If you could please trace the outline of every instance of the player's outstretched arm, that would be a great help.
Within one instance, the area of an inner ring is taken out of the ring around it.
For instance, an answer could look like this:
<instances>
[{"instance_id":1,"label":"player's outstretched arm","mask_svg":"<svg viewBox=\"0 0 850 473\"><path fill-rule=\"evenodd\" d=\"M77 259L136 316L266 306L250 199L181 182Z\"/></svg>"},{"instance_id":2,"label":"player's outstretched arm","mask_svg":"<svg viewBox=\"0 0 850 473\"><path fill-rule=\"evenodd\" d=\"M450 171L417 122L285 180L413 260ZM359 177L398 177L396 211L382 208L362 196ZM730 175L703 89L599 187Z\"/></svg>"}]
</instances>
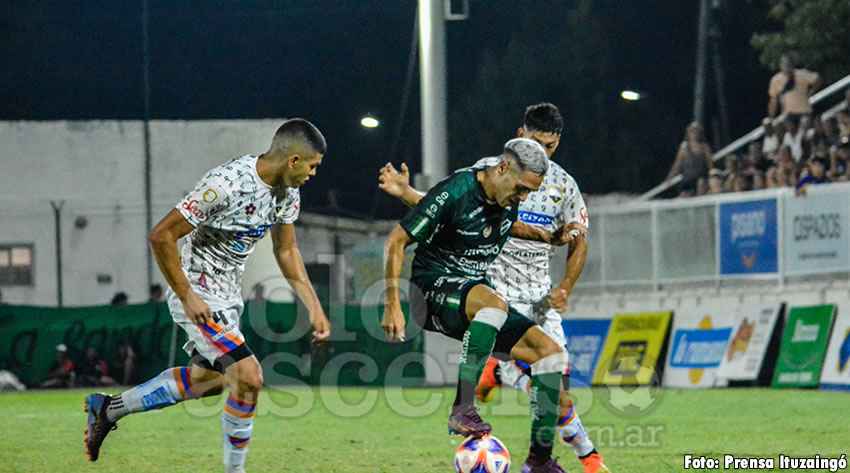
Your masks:
<instances>
[{"instance_id":1,"label":"player's outstretched arm","mask_svg":"<svg viewBox=\"0 0 850 473\"><path fill-rule=\"evenodd\" d=\"M330 334L330 323L326 316L310 281L301 255L297 245L293 224L277 224L272 228L273 252L282 273L292 287L303 304L308 308L310 321L314 329L313 336L313 342L319 344L327 340Z\"/></svg>"},{"instance_id":2,"label":"player's outstretched arm","mask_svg":"<svg viewBox=\"0 0 850 473\"><path fill-rule=\"evenodd\" d=\"M181 301L187 316L197 324L202 324L212 316L211 309L193 290L181 266L177 242L182 237L190 233L194 228L177 209L172 209L151 231L148 236L153 253L161 272L169 285Z\"/></svg>"},{"instance_id":3,"label":"player's outstretched arm","mask_svg":"<svg viewBox=\"0 0 850 473\"><path fill-rule=\"evenodd\" d=\"M409 234L398 224L390 234L385 243L384 251L386 291L385 310L381 324L389 340L403 342L404 336L405 321L400 299L400 277L402 269L405 248L412 243Z\"/></svg>"},{"instance_id":4,"label":"player's outstretched arm","mask_svg":"<svg viewBox=\"0 0 850 473\"><path fill-rule=\"evenodd\" d=\"M396 170L390 162L380 169L379 180L379 187L390 195L396 197L409 207L414 207L426 194L411 187L409 183L409 170L405 163L401 163L401 171Z\"/></svg>"},{"instance_id":5,"label":"player's outstretched arm","mask_svg":"<svg viewBox=\"0 0 850 473\"><path fill-rule=\"evenodd\" d=\"M562 246L572 242L576 232L570 232L566 225L553 232L549 232L527 224L518 220L512 227L510 236L522 239L546 243L555 246Z\"/></svg>"}]
</instances>

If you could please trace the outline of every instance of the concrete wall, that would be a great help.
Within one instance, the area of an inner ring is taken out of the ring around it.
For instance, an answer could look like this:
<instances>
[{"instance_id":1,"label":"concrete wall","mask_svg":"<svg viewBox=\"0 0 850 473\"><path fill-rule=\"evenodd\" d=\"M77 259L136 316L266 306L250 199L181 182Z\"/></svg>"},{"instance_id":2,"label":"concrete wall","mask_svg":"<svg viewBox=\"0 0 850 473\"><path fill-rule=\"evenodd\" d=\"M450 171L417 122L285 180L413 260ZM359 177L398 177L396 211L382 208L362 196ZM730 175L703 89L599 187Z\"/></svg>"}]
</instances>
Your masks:
<instances>
[{"instance_id":1,"label":"concrete wall","mask_svg":"<svg viewBox=\"0 0 850 473\"><path fill-rule=\"evenodd\" d=\"M56 305L57 299L55 236L54 215L50 201L64 202L61 212L63 250L64 302L66 306L107 304L115 292L126 291L133 303L147 299L146 266L147 229L145 223L143 126L141 121L26 121L22 122L0 122L0 160L3 170L0 177L0 243L34 243L34 286L3 286L4 302L31 305ZM191 189L204 172L231 157L265 152L282 119L261 120L151 121L153 223L157 222ZM319 254L333 253L335 232L320 225L309 226L298 224L298 239L306 262L316 262ZM270 242L263 242L252 262L259 265L258 276L278 271L270 252ZM98 275L111 278L111 283L97 282ZM163 282L155 269L155 280ZM354 235L363 230L355 227Z\"/></svg>"}]
</instances>

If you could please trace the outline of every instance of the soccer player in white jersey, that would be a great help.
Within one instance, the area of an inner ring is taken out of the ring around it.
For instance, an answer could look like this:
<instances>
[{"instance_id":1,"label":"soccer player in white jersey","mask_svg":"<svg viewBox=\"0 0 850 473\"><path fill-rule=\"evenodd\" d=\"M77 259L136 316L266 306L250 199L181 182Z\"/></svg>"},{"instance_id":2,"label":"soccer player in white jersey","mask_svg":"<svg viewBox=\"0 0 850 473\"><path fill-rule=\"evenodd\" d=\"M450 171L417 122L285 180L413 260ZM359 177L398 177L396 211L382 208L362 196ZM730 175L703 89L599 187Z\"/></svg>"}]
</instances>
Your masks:
<instances>
[{"instance_id":1,"label":"soccer player in white jersey","mask_svg":"<svg viewBox=\"0 0 850 473\"><path fill-rule=\"evenodd\" d=\"M230 389L222 414L224 472L230 473L244 472L245 459L253 428L254 411L263 380L260 364L246 344L238 323L244 307L241 292L244 267L257 242L268 232L272 235L275 258L282 272L308 310L315 343L321 343L329 337L330 325L307 275L296 241L293 224L299 215L300 204L299 189L316 171L326 151L326 142L319 130L307 120L297 118L285 121L275 133L270 149L260 156L248 155L233 159L209 171L194 188L148 235L158 266L170 287L167 296L172 318L189 336L184 349L191 357L192 365L167 369L154 378L119 395L93 394L87 397L88 428L86 432L87 453L91 461L97 461L102 442L118 420L129 414L171 406L182 401L220 394L227 385ZM184 237L182 253L178 249L178 240Z\"/></svg>"},{"instance_id":2,"label":"soccer player in white jersey","mask_svg":"<svg viewBox=\"0 0 850 473\"><path fill-rule=\"evenodd\" d=\"M553 287L549 273L549 264L555 249L548 244L513 238L506 243L497 259L488 268L487 275L498 292L505 297L511 306L535 321L563 347L567 342L561 323L561 314L566 311L568 298L583 268L586 257L587 243L583 233L588 227L587 210L576 181L556 163L550 161L550 167L539 190L530 193L527 199L520 204L518 220L528 224L551 230L570 224L581 229L581 237L575 239L568 258L566 273L561 283ZM586 473L609 472L587 435L568 395L569 383L569 367L563 376L558 433L571 447L581 462ZM518 129L517 136L533 139L541 144L550 158L558 147L563 126L563 119L557 107L549 103L539 103L526 108L523 125ZM492 398L496 387L503 384L528 392L528 367L513 361L500 361L492 357L488 362L477 388L478 398L486 402ZM423 194L410 186L408 168L402 163L400 173L389 163L380 170L380 188L411 206L415 205ZM474 165L493 165L499 158L484 158Z\"/></svg>"}]
</instances>

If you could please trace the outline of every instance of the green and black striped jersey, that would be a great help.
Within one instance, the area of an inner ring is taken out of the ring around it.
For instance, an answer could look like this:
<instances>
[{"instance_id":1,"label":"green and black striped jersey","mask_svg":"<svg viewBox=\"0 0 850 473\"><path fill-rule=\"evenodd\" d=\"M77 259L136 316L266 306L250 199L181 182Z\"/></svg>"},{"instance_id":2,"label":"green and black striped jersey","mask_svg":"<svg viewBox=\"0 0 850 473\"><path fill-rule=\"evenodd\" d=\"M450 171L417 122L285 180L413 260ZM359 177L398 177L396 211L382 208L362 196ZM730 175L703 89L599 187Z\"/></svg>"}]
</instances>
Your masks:
<instances>
[{"instance_id":1,"label":"green and black striped jersey","mask_svg":"<svg viewBox=\"0 0 850 473\"><path fill-rule=\"evenodd\" d=\"M474 167L459 170L433 187L400 223L403 229L418 243L412 268L414 276L423 271L443 275L483 279L488 266L494 260L509 237L510 231L517 218L518 210L515 206L504 208L487 199L483 189L477 178L477 172L486 168Z\"/></svg>"}]
</instances>

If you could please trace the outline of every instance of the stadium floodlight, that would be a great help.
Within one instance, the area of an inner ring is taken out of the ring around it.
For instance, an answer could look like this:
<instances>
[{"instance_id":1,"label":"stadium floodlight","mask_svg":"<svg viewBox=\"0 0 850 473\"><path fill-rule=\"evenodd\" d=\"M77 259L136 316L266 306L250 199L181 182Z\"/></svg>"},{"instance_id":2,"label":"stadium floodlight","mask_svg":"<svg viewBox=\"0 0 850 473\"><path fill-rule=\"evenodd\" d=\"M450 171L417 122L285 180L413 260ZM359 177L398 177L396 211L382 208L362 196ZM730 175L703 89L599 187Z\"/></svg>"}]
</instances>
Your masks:
<instances>
[{"instance_id":1,"label":"stadium floodlight","mask_svg":"<svg viewBox=\"0 0 850 473\"><path fill-rule=\"evenodd\" d=\"M621 97L625 100L632 101L636 101L640 99L641 95L637 92L629 90L625 90L621 92Z\"/></svg>"},{"instance_id":2,"label":"stadium floodlight","mask_svg":"<svg viewBox=\"0 0 850 473\"><path fill-rule=\"evenodd\" d=\"M379 123L379 121L373 117L369 116L366 116L361 119L360 123L363 127L368 128L374 128L378 127Z\"/></svg>"}]
</instances>

